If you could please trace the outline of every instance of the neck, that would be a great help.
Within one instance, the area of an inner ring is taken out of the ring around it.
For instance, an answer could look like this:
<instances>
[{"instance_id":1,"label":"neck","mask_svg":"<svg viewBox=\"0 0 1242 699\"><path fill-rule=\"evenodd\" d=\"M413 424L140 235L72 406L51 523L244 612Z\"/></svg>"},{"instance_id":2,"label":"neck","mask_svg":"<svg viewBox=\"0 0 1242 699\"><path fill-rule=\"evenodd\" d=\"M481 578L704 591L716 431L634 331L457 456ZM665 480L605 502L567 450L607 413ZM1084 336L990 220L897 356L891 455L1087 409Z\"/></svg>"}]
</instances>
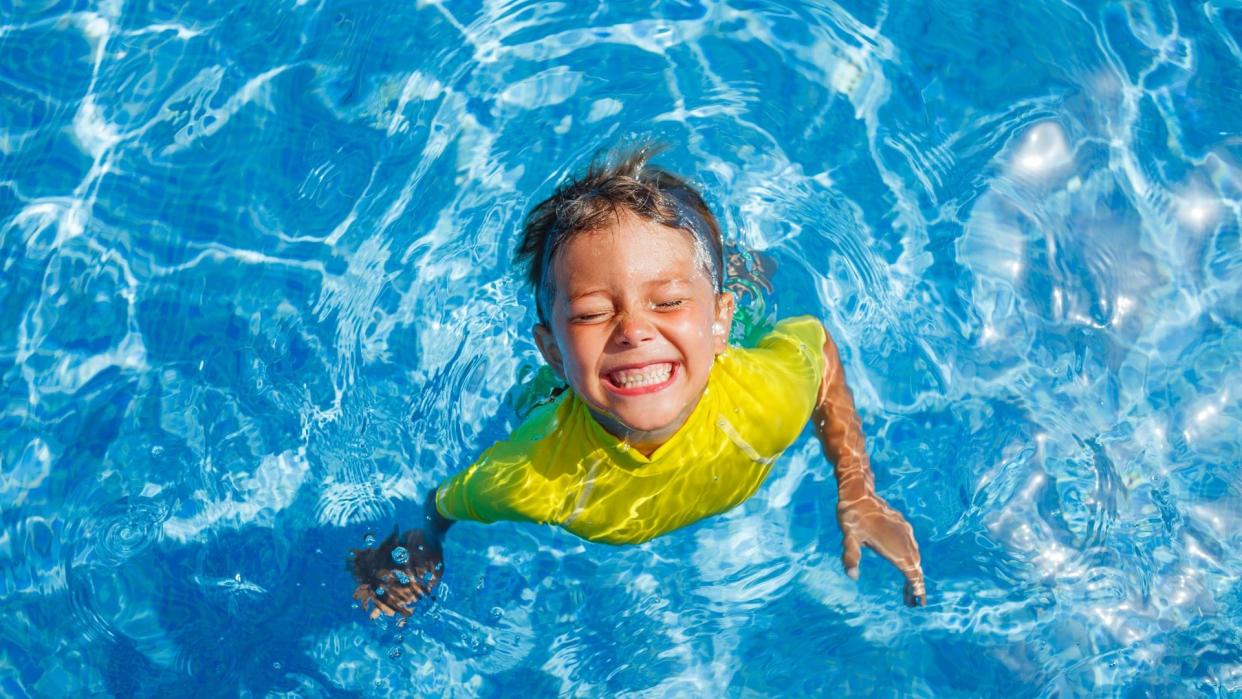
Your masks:
<instances>
[{"instance_id":1,"label":"neck","mask_svg":"<svg viewBox=\"0 0 1242 699\"><path fill-rule=\"evenodd\" d=\"M685 423L697 405L696 401L690 405L670 424L655 430L646 431L634 429L626 425L612 415L599 411L588 405L589 413L605 430L648 458L661 446L674 436Z\"/></svg>"}]
</instances>

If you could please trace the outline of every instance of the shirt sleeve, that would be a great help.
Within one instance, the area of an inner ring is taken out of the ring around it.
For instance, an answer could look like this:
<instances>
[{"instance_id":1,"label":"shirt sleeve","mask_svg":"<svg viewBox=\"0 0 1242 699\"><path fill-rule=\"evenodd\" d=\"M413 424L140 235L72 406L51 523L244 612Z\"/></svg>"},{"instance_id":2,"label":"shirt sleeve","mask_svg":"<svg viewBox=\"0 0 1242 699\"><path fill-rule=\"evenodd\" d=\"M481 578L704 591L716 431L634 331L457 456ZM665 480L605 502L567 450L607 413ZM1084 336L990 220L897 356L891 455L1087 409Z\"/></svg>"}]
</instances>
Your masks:
<instances>
[{"instance_id":1,"label":"shirt sleeve","mask_svg":"<svg viewBox=\"0 0 1242 699\"><path fill-rule=\"evenodd\" d=\"M555 521L565 502L567 480L549 469L556 462L557 422L557 403L537 409L507 440L499 442L484 452L471 466L447 479L438 486L436 496L437 511L446 518L457 520L471 520L487 523L498 521L519 521L548 522Z\"/></svg>"},{"instance_id":2,"label":"shirt sleeve","mask_svg":"<svg viewBox=\"0 0 1242 699\"><path fill-rule=\"evenodd\" d=\"M771 458L788 448L798 437L809 421L816 404L825 366L823 351L826 332L818 319L807 316L787 319L781 322L752 349L739 351L728 365L728 375L731 381L725 388L723 399L732 406L722 414L732 431L761 457Z\"/></svg>"},{"instance_id":3,"label":"shirt sleeve","mask_svg":"<svg viewBox=\"0 0 1242 699\"><path fill-rule=\"evenodd\" d=\"M469 467L446 480L437 488L436 505L438 512L446 518L457 520L472 520L488 523L500 520L517 521L529 521L533 519L525 514L520 506L523 492L530 489L533 474L527 450L516 448L512 442L501 442L486 451Z\"/></svg>"},{"instance_id":4,"label":"shirt sleeve","mask_svg":"<svg viewBox=\"0 0 1242 699\"><path fill-rule=\"evenodd\" d=\"M825 359L823 349L826 339L826 330L819 320L810 316L801 316L787 319L778 323L771 333L760 340L759 347L772 350L778 354L782 362L787 364L804 390L808 389L817 396L825 368Z\"/></svg>"}]
</instances>

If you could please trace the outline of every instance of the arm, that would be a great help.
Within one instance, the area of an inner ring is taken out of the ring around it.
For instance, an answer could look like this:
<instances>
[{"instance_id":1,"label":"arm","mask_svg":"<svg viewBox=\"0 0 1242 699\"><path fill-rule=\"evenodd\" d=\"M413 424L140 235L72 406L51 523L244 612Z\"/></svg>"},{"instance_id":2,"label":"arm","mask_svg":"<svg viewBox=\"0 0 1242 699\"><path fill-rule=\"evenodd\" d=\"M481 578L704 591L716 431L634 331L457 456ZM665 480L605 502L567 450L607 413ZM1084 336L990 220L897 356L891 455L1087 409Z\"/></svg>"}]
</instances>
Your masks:
<instances>
[{"instance_id":1,"label":"arm","mask_svg":"<svg viewBox=\"0 0 1242 699\"><path fill-rule=\"evenodd\" d=\"M900 569L906 578L905 597L907 605L920 606L926 603L925 588L919 551L911 527L902 516L877 495L860 422L835 344L825 328L824 358L825 366L813 419L825 455L833 466L838 485L837 517L843 534L843 562L850 577L857 580L862 544L870 547Z\"/></svg>"},{"instance_id":2,"label":"arm","mask_svg":"<svg viewBox=\"0 0 1242 699\"><path fill-rule=\"evenodd\" d=\"M381 614L409 616L411 606L424 596L431 594L443 574L442 541L447 531L455 521L441 516L436 507L436 490L432 489L423 503L423 527L398 535L398 528L375 549L354 549L350 562L350 570L358 584L353 596L373 619ZM400 565L392 553L399 547L403 548L408 559Z\"/></svg>"}]
</instances>

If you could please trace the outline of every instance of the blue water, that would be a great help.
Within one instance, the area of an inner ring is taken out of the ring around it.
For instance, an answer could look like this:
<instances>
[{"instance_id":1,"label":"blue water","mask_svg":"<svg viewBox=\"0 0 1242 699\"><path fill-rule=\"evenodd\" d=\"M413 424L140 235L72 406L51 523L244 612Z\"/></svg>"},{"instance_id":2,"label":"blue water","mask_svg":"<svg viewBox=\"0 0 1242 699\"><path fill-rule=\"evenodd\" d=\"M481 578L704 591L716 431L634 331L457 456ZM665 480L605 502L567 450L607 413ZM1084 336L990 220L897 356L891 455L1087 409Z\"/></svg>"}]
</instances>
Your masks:
<instances>
[{"instance_id":1,"label":"blue water","mask_svg":"<svg viewBox=\"0 0 1242 699\"><path fill-rule=\"evenodd\" d=\"M212 2L0 0L0 696L767 696L1242 696L1242 4L1215 2L568 2ZM882 494L909 516L922 547L931 604L904 609L898 572L868 553L859 584L842 574L832 475L809 433L786 453L763 490L739 509L638 547L595 546L545 526L460 524L449 535L442 592L402 630L370 623L353 607L344 551L415 517L420 496L514 426L534 396L533 299L509 261L523 214L600 148L644 136L671 143L663 164L694 179L721 217L738 262L731 284L751 320L816 313L841 345Z\"/></svg>"}]
</instances>

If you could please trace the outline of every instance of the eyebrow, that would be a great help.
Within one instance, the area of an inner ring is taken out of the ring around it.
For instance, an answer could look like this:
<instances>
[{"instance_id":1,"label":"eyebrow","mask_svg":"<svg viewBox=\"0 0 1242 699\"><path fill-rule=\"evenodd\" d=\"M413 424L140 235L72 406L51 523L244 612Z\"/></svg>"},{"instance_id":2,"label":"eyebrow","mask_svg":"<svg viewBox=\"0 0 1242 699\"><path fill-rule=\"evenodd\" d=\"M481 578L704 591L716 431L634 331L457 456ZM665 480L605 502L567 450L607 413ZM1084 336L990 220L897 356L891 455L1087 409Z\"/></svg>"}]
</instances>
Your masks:
<instances>
[{"instance_id":1,"label":"eyebrow","mask_svg":"<svg viewBox=\"0 0 1242 699\"><path fill-rule=\"evenodd\" d=\"M604 288L600 287L574 293L576 294L569 295L567 300L570 302L589 296L606 292Z\"/></svg>"},{"instance_id":2,"label":"eyebrow","mask_svg":"<svg viewBox=\"0 0 1242 699\"><path fill-rule=\"evenodd\" d=\"M678 284L689 285L690 281L688 278L676 277L674 278L657 279L647 283L647 286L662 286Z\"/></svg>"}]
</instances>

